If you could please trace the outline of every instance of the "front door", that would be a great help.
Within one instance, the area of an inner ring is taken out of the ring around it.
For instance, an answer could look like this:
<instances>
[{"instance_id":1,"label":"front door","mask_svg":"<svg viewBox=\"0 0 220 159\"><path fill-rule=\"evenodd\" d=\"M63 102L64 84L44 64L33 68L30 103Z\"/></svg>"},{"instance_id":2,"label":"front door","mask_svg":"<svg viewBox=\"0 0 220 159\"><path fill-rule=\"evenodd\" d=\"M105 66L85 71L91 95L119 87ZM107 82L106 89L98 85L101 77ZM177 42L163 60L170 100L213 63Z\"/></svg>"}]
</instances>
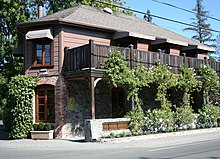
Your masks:
<instances>
[{"instance_id":1,"label":"front door","mask_svg":"<svg viewBox=\"0 0 220 159\"><path fill-rule=\"evenodd\" d=\"M119 87L117 88L113 88L112 91L112 117L119 118L124 116L126 112L125 109L125 92L123 88Z\"/></svg>"}]
</instances>

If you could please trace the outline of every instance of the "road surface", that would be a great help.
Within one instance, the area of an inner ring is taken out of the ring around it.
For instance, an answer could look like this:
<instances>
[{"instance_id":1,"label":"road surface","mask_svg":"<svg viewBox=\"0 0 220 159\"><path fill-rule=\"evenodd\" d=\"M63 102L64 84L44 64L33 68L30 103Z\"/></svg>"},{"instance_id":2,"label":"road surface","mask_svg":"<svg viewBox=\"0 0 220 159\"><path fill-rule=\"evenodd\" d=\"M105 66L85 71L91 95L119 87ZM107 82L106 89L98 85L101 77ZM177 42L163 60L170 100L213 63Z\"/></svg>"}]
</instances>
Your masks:
<instances>
[{"instance_id":1,"label":"road surface","mask_svg":"<svg viewBox=\"0 0 220 159\"><path fill-rule=\"evenodd\" d=\"M215 131L217 132L212 132L196 134L181 135L175 136L176 135L171 136L154 138L134 138L127 140L119 140L108 142L101 142L87 143L82 141L64 140L56 140L58 139L47 141L19 140L0 140L0 159L67 159L220 159L220 131Z\"/></svg>"}]
</instances>

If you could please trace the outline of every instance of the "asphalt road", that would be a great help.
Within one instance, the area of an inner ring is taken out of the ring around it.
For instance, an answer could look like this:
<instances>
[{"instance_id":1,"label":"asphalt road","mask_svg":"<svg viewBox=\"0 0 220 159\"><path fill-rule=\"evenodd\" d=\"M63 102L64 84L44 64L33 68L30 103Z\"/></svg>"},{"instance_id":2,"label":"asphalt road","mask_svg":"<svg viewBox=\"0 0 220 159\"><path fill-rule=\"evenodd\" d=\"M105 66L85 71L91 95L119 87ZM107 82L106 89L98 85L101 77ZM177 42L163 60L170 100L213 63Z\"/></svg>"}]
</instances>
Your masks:
<instances>
[{"instance_id":1,"label":"asphalt road","mask_svg":"<svg viewBox=\"0 0 220 159\"><path fill-rule=\"evenodd\" d=\"M189 159L220 159L220 131L203 133L200 134L182 135L154 138L148 138L142 137L134 138L127 140L119 140L108 142L103 142L87 143L82 141L64 140L39 141L29 140L0 140L0 159L67 159Z\"/></svg>"}]
</instances>

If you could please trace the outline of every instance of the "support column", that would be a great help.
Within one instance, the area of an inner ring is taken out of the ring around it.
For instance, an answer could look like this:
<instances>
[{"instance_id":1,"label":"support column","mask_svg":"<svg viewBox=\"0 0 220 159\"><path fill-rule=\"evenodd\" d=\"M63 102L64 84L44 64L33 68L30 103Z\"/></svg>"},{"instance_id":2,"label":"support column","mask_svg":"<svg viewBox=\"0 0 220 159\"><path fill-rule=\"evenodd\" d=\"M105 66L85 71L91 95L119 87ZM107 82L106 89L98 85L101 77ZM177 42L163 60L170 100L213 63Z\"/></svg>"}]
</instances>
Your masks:
<instances>
[{"instance_id":1,"label":"support column","mask_svg":"<svg viewBox=\"0 0 220 159\"><path fill-rule=\"evenodd\" d=\"M95 119L95 89L94 85L95 77L89 77L89 81L90 91L90 101L91 111L92 119Z\"/></svg>"}]
</instances>

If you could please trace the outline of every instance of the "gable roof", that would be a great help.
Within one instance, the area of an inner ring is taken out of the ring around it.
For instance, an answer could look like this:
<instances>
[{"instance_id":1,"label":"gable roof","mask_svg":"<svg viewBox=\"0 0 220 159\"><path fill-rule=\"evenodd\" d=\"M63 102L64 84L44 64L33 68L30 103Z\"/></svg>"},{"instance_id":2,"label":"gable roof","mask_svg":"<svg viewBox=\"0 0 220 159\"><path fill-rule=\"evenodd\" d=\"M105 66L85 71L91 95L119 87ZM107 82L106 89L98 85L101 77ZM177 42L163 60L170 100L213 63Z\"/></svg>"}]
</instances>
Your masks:
<instances>
[{"instance_id":1,"label":"gable roof","mask_svg":"<svg viewBox=\"0 0 220 159\"><path fill-rule=\"evenodd\" d=\"M194 41L181 35L148 22L141 19L137 17L115 12L111 14L105 12L101 9L83 5L78 5L67 9L47 16L28 22L21 23L20 25L32 24L32 25L36 24L40 22L45 22L45 23L53 21L65 22L75 24L86 26L90 26L96 28L111 30L117 32L123 32L134 33L138 35L143 35L143 37L155 37L155 39L164 40L171 43L173 42L177 44L188 44L188 46L198 49L214 52L212 51L216 51L212 48L203 44Z\"/></svg>"}]
</instances>

